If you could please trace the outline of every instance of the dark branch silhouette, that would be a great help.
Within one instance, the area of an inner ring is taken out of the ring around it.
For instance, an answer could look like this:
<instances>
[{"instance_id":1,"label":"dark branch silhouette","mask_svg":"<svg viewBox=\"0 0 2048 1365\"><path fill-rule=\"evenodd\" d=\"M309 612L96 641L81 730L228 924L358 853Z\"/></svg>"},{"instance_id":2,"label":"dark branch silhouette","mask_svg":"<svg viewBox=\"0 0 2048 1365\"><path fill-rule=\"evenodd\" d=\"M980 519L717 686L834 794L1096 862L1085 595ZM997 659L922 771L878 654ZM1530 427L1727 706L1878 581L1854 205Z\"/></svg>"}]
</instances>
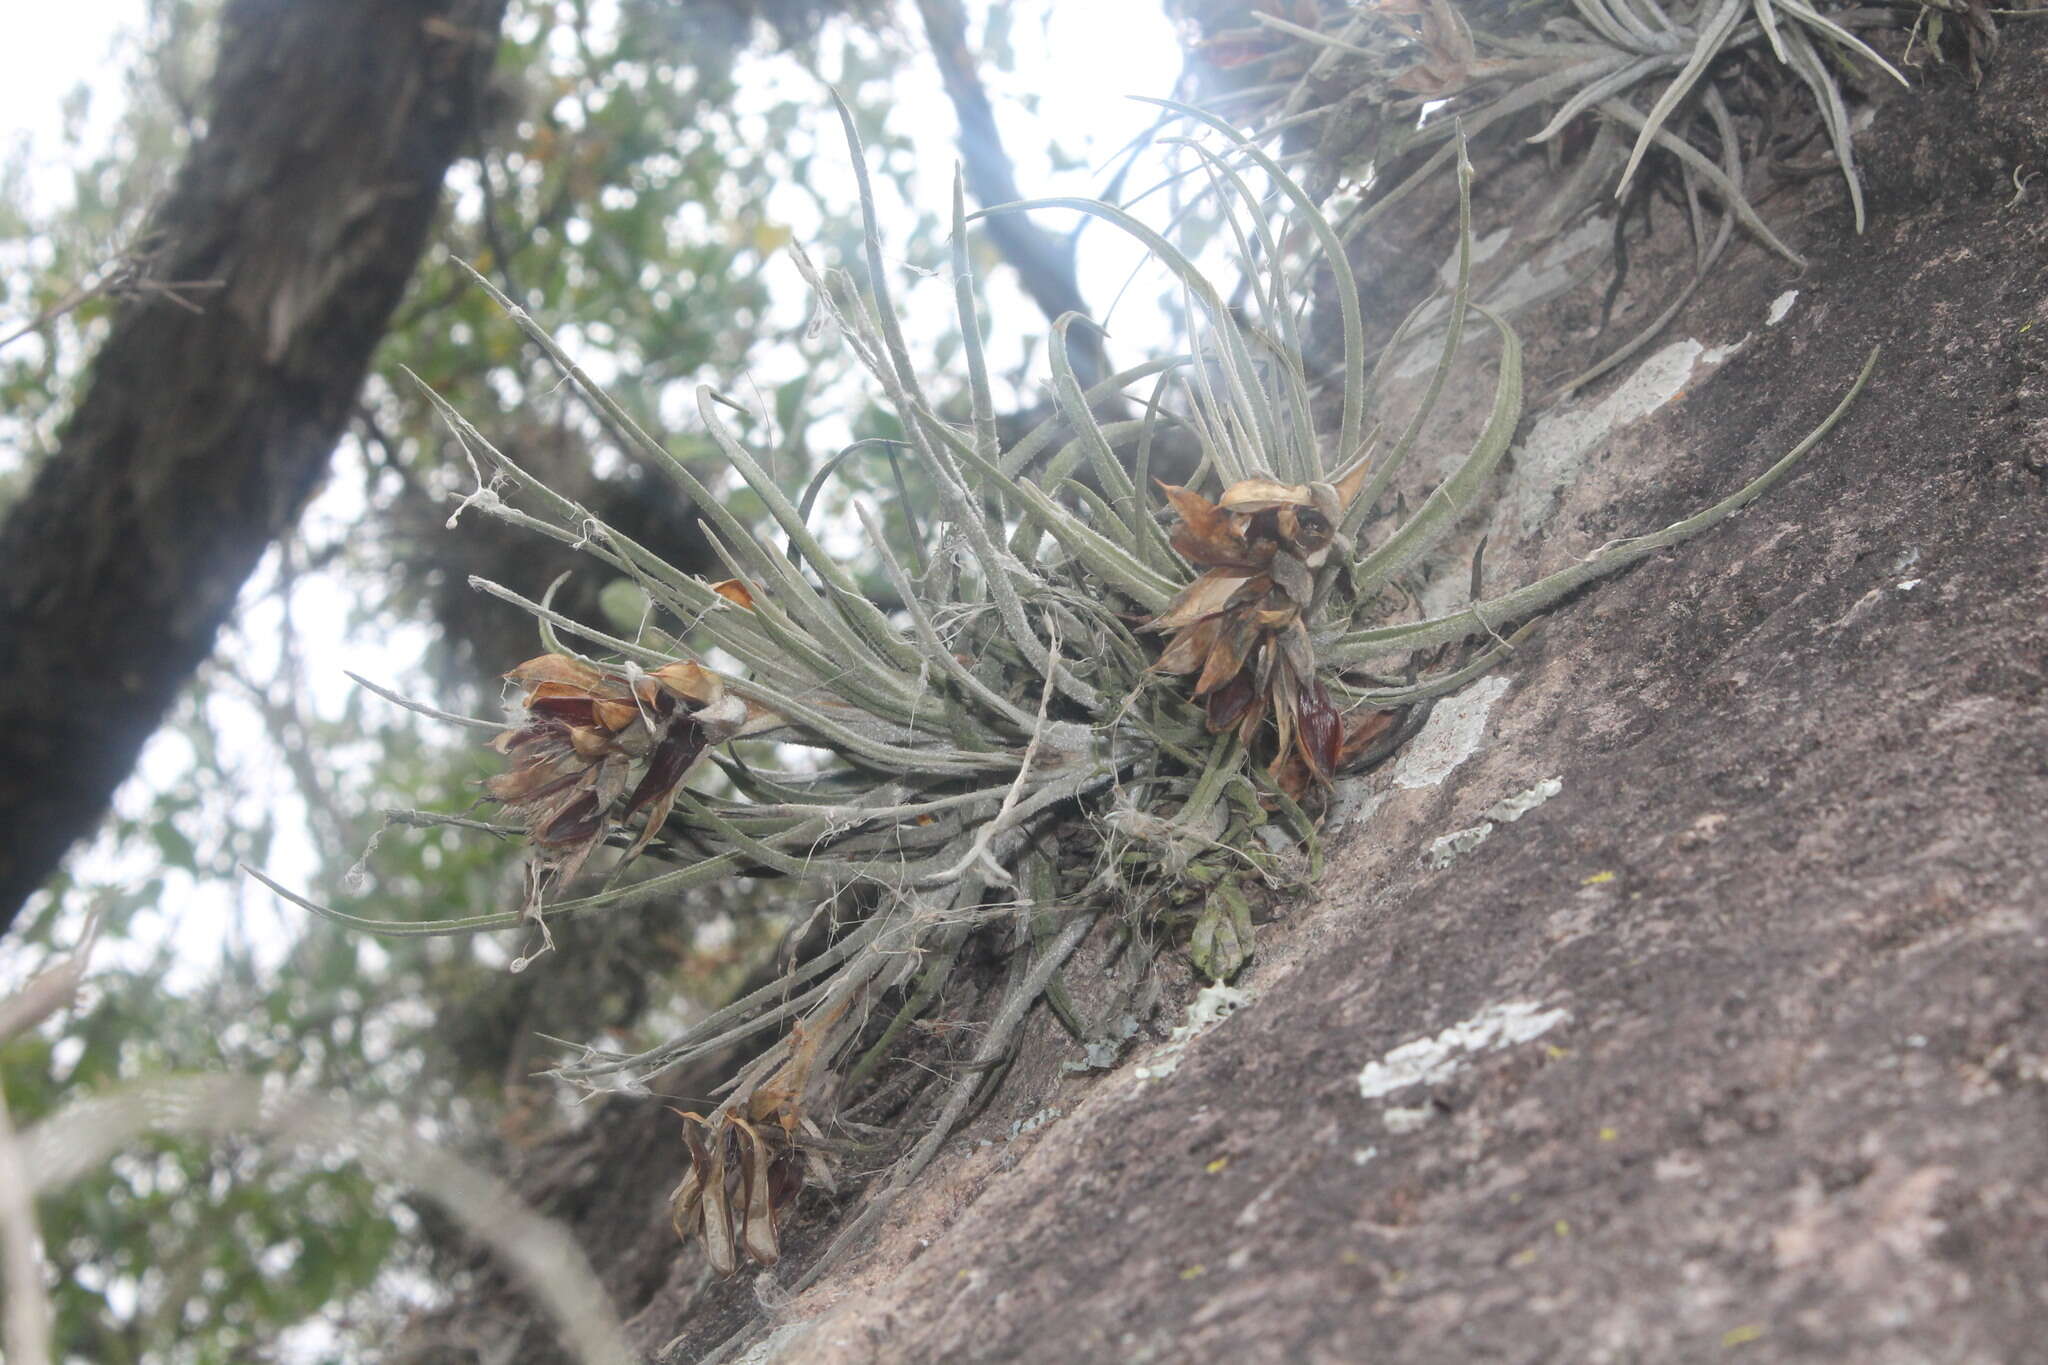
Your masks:
<instances>
[{"instance_id":1,"label":"dark branch silhouette","mask_svg":"<svg viewBox=\"0 0 2048 1365\"><path fill-rule=\"evenodd\" d=\"M985 208L1021 200L1012 162L1003 147L990 102L966 43L966 15L960 0L919 0L919 9L948 94L957 113L966 189ZM1069 312L1088 313L1077 282L1072 243L1035 225L1023 214L1001 214L982 220L982 225L1006 261L1017 271L1026 291L1051 321ZM1109 373L1100 331L1094 327L1075 327L1068 332L1077 376L1086 388Z\"/></svg>"}]
</instances>

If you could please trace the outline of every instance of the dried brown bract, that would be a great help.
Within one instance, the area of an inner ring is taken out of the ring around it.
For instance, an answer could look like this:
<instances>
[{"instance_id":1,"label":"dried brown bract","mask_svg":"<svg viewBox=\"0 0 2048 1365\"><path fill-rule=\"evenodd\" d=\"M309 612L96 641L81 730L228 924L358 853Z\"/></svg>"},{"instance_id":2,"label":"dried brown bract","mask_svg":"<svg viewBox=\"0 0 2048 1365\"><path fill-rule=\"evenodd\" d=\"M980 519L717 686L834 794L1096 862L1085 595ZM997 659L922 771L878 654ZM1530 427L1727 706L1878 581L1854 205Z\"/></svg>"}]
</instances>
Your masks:
<instances>
[{"instance_id":1,"label":"dried brown bract","mask_svg":"<svg viewBox=\"0 0 2048 1365\"><path fill-rule=\"evenodd\" d=\"M737 1273L742 1255L761 1266L772 1267L781 1257L777 1221L804 1185L803 1160L780 1129L719 1112L708 1118L685 1112L683 1136L689 1152L689 1166L671 1200L672 1226L682 1240L701 1236L711 1268L723 1276Z\"/></svg>"},{"instance_id":2,"label":"dried brown bract","mask_svg":"<svg viewBox=\"0 0 2048 1365\"><path fill-rule=\"evenodd\" d=\"M671 1198L671 1223L679 1238L702 1237L710 1265L721 1275L735 1274L742 1254L764 1268L780 1260L779 1220L807 1183L833 1188L831 1173L819 1149L804 1140L822 1140L818 1128L808 1116L809 1108L828 1105L838 1077L817 1069L822 1046L845 1012L843 1008L828 1013L809 1029L801 1021L792 1027L787 1058L748 1094L744 1104L722 1106L709 1116L682 1113L689 1165Z\"/></svg>"},{"instance_id":3,"label":"dried brown bract","mask_svg":"<svg viewBox=\"0 0 2048 1365\"><path fill-rule=\"evenodd\" d=\"M643 593L669 637L618 638L481 579L475 584L533 612L552 651L508 675L525 689L523 719L493 742L511 764L486 789L530 835L535 851L523 918L635 819L629 857L661 835L672 870L548 907L572 914L666 896L736 876L771 875L823 890L836 912L830 944L767 984L637 1054L585 1051L555 1073L594 1092L638 1087L790 1024L741 1070L716 1111L684 1117L689 1167L670 1207L679 1233L702 1236L718 1270L779 1259L782 1219L803 1183L822 1180L837 1099L937 1001L970 936L982 927L1029 925L1037 948L993 1015L973 1069L949 1081L937 1124L904 1157L867 1220L935 1154L1101 907L1152 919L1187 917L1197 968L1220 980L1242 967L1265 896L1318 875L1314 793L1348 762L1379 751L1392 713L1459 690L1510 655L1536 616L1584 586L1712 527L1781 481L1843 413L1856 391L1784 457L1709 508L1499 594L1414 619L1390 613L1489 487L1523 415L1522 355L1513 326L1472 298L1471 165L1455 147L1460 239L1435 371L1405 429L1367 462L1380 397L1345 236L1278 160L1211 112L1165 104L1221 141L1186 143L1251 231L1233 233L1247 285L1240 308L1174 244L1117 206L1081 199L1003 206L1078 209L1132 234L1174 275L1201 318L1187 355L1148 362L1085 390L1066 352L1067 318L1050 348L1057 413L1007 446L991 398L968 251L964 185L955 192L955 297L967 348L972 424L944 417L912 366L871 217L865 238L871 301L845 273L794 262L897 410L904 454L932 489L942 532L853 504L872 556L860 571L826 548L767 460L730 431L718 394L699 390L704 433L774 526L751 525L587 376L532 317L476 278L636 450L691 495L732 578L714 585L680 571L536 481L437 398L452 431L542 514L489 505L601 560ZM1498 334L1484 424L1427 496L1410 508L1393 482L1421 446L1471 320ZM778 726L817 760L772 769L730 764L727 791L683 793L685 777L711 745ZM1140 493L1154 438L1171 427L1201 447L1200 473L1164 490L1179 523L1165 536ZM1342 362L1311 382L1295 304L1323 287L1336 302ZM1432 0L1412 0L1434 79L1469 61L1465 35ZM510 911L425 923L368 921L301 900L320 914L383 933L471 932L520 922ZM1102 422L1100 401L1156 376L1147 419ZM573 658L551 642L558 627L607 649L618 663ZM668 653L683 638L734 663L728 678ZM873 198L848 111L843 110L865 204Z\"/></svg>"},{"instance_id":4,"label":"dried brown bract","mask_svg":"<svg viewBox=\"0 0 2048 1365\"><path fill-rule=\"evenodd\" d=\"M525 687L523 723L496 736L489 746L510 759L511 769L486 780L485 793L526 829L535 851L528 868L527 911L534 914L550 887L573 878L614 827L645 814L645 825L626 855L636 856L662 828L687 775L710 745L777 725L780 719L727 693L717 675L688 660L647 671L611 672L559 653L530 659L504 676Z\"/></svg>"},{"instance_id":5,"label":"dried brown bract","mask_svg":"<svg viewBox=\"0 0 2048 1365\"><path fill-rule=\"evenodd\" d=\"M1160 485L1181 520L1170 539L1174 549L1203 571L1146 628L1170 634L1170 641L1153 667L1160 672L1197 675L1191 695L1201 703L1210 733L1234 730L1242 744L1253 746L1269 717L1276 737L1268 774L1295 798L1334 775L1347 749L1347 726L1318 673L1307 620L1334 552L1348 557L1349 544L1337 531L1348 503L1362 481L1363 466L1339 484L1288 485L1262 476L1235 482L1214 502L1184 486ZM1360 721L1384 729L1384 713L1373 712Z\"/></svg>"}]
</instances>

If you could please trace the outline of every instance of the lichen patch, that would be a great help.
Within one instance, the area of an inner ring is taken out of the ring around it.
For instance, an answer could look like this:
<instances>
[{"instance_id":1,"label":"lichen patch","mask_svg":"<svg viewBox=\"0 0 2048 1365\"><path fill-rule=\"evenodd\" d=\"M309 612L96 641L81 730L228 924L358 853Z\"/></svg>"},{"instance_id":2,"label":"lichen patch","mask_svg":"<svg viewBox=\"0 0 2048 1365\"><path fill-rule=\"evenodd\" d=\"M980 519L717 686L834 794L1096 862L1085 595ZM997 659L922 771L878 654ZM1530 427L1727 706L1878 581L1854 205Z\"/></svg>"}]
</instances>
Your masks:
<instances>
[{"instance_id":1,"label":"lichen patch","mask_svg":"<svg viewBox=\"0 0 2048 1365\"><path fill-rule=\"evenodd\" d=\"M1535 1039L1571 1017L1566 1008L1545 1009L1534 1001L1510 1001L1488 1007L1432 1037L1419 1038L1392 1049L1379 1060L1368 1063L1359 1074L1360 1095L1367 1100L1380 1099L1415 1086L1436 1086L1450 1079L1470 1055L1496 1050Z\"/></svg>"}]
</instances>

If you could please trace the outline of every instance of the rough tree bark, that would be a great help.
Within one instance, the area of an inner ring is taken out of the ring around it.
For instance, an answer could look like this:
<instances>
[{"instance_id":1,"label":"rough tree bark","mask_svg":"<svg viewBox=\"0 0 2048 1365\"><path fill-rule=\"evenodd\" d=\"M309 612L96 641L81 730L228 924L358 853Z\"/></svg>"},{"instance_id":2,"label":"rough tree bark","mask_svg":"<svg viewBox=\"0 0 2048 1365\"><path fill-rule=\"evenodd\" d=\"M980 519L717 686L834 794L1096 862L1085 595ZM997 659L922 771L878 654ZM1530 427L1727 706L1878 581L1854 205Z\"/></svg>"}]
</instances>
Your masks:
<instances>
[{"instance_id":1,"label":"rough tree bark","mask_svg":"<svg viewBox=\"0 0 2048 1365\"><path fill-rule=\"evenodd\" d=\"M291 525L323 474L377 342L425 244L445 172L473 131L505 0L236 0L226 11L208 126L152 222L146 242L158 279L209 282L179 301L144 294L119 313L59 446L0 530L0 876L0 930L78 838L90 831L178 690L207 653L242 584L267 546Z\"/></svg>"},{"instance_id":2,"label":"rough tree bark","mask_svg":"<svg viewBox=\"0 0 2048 1365\"><path fill-rule=\"evenodd\" d=\"M2047 1308L2048 904L2038 816L2048 801L2048 200L2020 168L2048 165L2047 31L2017 22L1981 88L1940 70L1883 103L1859 140L1872 226L1858 238L1832 176L1792 185L1764 207L1811 263L1803 275L1745 242L1642 357L1561 406L1542 392L1601 353L1601 277L1522 312L1533 409L1493 503L1468 522L1496 585L1560 567L1614 537L1664 525L1752 476L1825 413L1875 342L1889 349L1869 392L1803 471L1723 527L1568 604L1501 674L1441 712L1468 718L1425 762L1374 774L1350 788L1321 894L1264 930L1245 1010L1182 1050L1172 1074L1063 1072L1076 1048L1047 1021L994 1102L893 1209L866 1252L793 1299L785 1292L859 1200L807 1199L776 1270L721 1283L665 1226L681 1145L660 1101L629 1101L516 1159L520 1186L578 1229L649 1358L698 1361L751 1321L763 1362L1689 1360L2003 1361L2035 1358ZM529 1309L493 1280L449 1308L434 1335L526 1361L557 1360ZM1694 245L1667 208L1654 238L1636 243L1616 327L1653 315L1690 272ZM1481 180L1478 231L1527 224L1549 190L1540 158L1523 157ZM1440 835L1477 826L1497 801L1556 777L1559 794L1443 867L1424 858ZM1489 286L1556 243L1493 240ZM1099 948L1066 975L1085 1016L1108 954ZM1441 1066L1396 1087L1395 1049L1417 1042ZM1491 363L1478 361L1466 406L1467 434L1490 398ZM1591 269L1565 252L1550 276Z\"/></svg>"}]
</instances>

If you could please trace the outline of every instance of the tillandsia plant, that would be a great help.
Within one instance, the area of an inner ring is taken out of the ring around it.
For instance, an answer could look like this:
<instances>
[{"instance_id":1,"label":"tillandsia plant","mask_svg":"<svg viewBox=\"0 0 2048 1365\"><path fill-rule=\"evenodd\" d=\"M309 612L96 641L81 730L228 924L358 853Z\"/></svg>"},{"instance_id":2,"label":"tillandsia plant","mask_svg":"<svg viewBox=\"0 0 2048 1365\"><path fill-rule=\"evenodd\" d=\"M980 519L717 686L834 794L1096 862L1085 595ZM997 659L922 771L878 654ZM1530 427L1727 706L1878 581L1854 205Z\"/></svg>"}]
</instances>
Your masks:
<instances>
[{"instance_id":1,"label":"tillandsia plant","mask_svg":"<svg viewBox=\"0 0 2048 1365\"><path fill-rule=\"evenodd\" d=\"M1502 660L1538 614L1577 588L1715 524L1777 483L1843 414L1856 389L1794 450L1712 508L1505 594L1434 618L1388 616L1507 452L1522 410L1521 352L1513 328L1469 299L1471 165L1456 158L1462 241L1446 336L1420 409L1395 432L1380 431L1357 289L1335 225L1271 156L1212 114L1172 105L1214 138L1188 144L1209 174L1245 281L1239 309L1168 239L1113 204L1053 199L1009 208L1077 208L1134 235L1173 274L1200 323L1187 354L1157 358L1084 389L1066 355L1071 316L1055 324L1050 359L1058 415L1006 447L998 436L958 184L954 196L953 280L965 359L966 421L948 420L913 367L884 268L871 188L851 118L841 106L860 189L869 291L793 252L801 273L896 412L909 457L936 490L942 518L925 529L914 574L874 508L856 505L872 571L893 586L895 603L880 606L723 418L717 394L699 391L703 428L770 521L747 526L690 467L643 433L524 311L498 300L616 429L695 500L731 577L715 584L686 575L540 483L447 406L441 412L465 449L493 472L471 505L587 551L640 588L673 629L626 639L479 580L538 619L547 651L507 674L522 689L520 718L492 741L510 762L486 792L535 849L521 908L420 924L373 922L291 898L342 923L388 935L473 932L551 922L745 875L780 876L820 890L830 941L779 979L637 1055L584 1050L556 1073L585 1088L644 1091L677 1064L776 1035L734 1076L715 1109L684 1117L688 1171L672 1202L678 1231L703 1238L718 1269L777 1261L781 1215L804 1182L827 1179L834 1115L935 1000L971 934L996 925L1028 945L932 1126L887 1186L900 1190L956 1125L1035 1000L1059 996L1058 970L1100 916L1189 918L1197 964L1220 979L1250 951L1250 900L1316 862L1316 814L1336 774L1389 748L1400 712L1462 686ZM1483 431L1447 479L1369 545L1362 542L1438 404L1472 313L1499 336L1498 369ZM1317 271L1329 272L1342 325L1342 364L1328 381L1310 378L1296 315ZM562 896L603 843L671 866L631 883ZM768 735L816 757L781 769L743 760L726 741ZM1178 485L1150 478L1157 449L1169 439L1198 454ZM1149 381L1143 418L1102 420L1097 405ZM692 766L709 761L717 780L686 786ZM837 1246L859 1235L882 1205L876 1201Z\"/></svg>"},{"instance_id":2,"label":"tillandsia plant","mask_svg":"<svg viewBox=\"0 0 2048 1365\"><path fill-rule=\"evenodd\" d=\"M1211 40L1242 79L1263 63L1275 79L1247 83L1228 97L1261 141L1304 123L1321 130L1320 161L1359 183L1362 197L1339 223L1347 239L1367 228L1451 163L1456 137L1502 135L1547 148L1560 187L1543 216L1553 230L1608 202L1642 191L1645 157L1660 151L1682 198L1696 249L1693 278L1637 333L1561 386L1567 392L1601 375L1662 332L1724 255L1737 225L1795 266L1803 260L1767 223L1755 204L1760 173L1774 164L1798 177L1812 172L1788 159L1818 125L1847 193L1857 232L1866 225L1863 189L1852 142L1850 92L1860 80L1906 83L1906 76L1860 35L1888 30L1904 35L1936 11L1922 4L1838 4L1820 0L1575 0L1553 5L1455 3L1451 0L1380 0L1360 5L1295 7L1293 19L1260 13L1254 30L1220 34ZM1968 62L1995 45L1990 10L1972 0ZM1626 267L1620 214L1615 224L1616 283ZM1809 118L1786 118L1780 106L1804 100Z\"/></svg>"}]
</instances>

